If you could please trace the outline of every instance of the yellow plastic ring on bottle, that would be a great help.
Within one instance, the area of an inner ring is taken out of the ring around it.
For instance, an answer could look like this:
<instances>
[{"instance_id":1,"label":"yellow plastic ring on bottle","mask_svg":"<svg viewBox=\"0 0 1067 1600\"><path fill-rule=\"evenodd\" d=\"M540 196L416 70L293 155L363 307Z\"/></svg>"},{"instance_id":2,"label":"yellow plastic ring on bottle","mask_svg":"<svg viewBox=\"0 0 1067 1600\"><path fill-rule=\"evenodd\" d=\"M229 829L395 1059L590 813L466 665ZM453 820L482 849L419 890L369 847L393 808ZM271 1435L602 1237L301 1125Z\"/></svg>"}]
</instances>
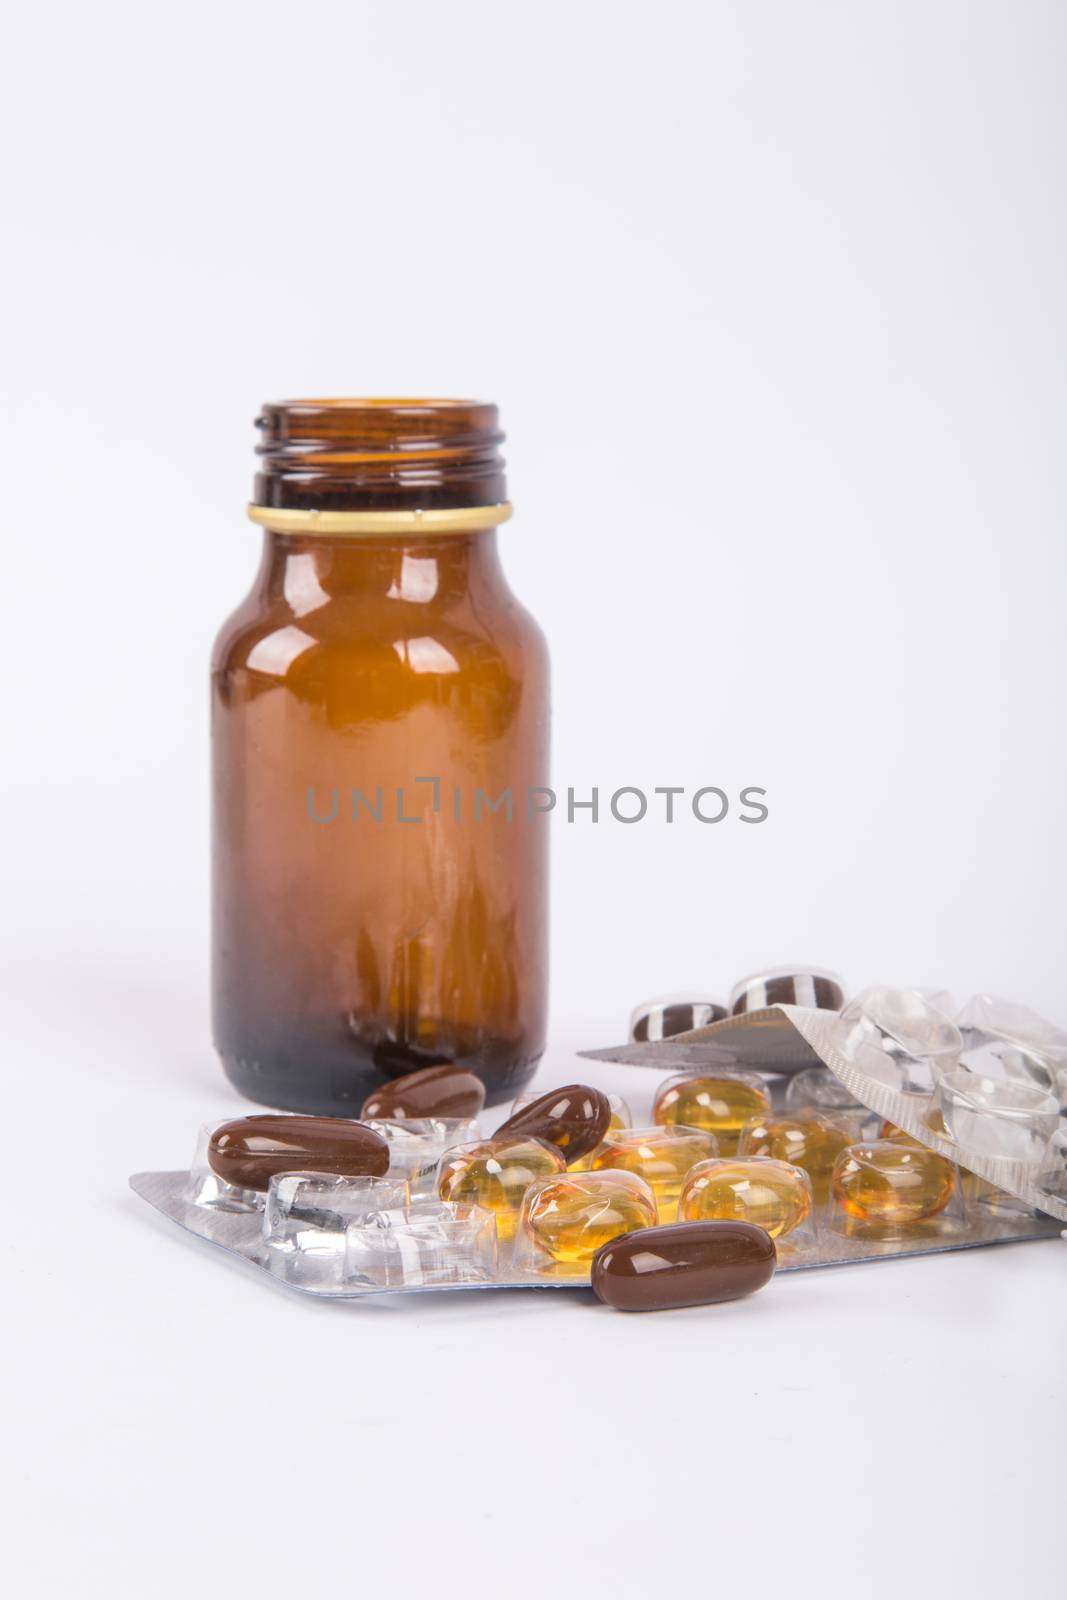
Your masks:
<instances>
[{"instance_id":1,"label":"yellow plastic ring on bottle","mask_svg":"<svg viewBox=\"0 0 1067 1600\"><path fill-rule=\"evenodd\" d=\"M344 511L272 508L253 504L248 506L248 515L253 522L279 533L359 537L377 534L427 534L464 533L492 528L508 520L514 511L509 501L493 505L463 508L381 511Z\"/></svg>"}]
</instances>

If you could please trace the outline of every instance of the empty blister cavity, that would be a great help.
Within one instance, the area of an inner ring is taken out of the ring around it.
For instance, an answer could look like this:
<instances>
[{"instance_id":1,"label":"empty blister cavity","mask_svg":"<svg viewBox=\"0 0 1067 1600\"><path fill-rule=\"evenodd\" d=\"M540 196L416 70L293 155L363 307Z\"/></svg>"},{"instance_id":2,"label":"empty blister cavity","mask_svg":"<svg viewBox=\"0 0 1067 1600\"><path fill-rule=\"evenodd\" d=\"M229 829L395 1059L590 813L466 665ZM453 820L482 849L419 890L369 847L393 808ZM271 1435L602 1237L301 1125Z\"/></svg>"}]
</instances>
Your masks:
<instances>
[{"instance_id":1,"label":"empty blister cavity","mask_svg":"<svg viewBox=\"0 0 1067 1600\"><path fill-rule=\"evenodd\" d=\"M1067 1033L1028 1008L987 994L972 997L960 1011L957 1021L965 1040L961 1065L988 1076L1009 1076L1031 1081L1055 1096L1061 1107L1067 1104Z\"/></svg>"},{"instance_id":2,"label":"empty blister cavity","mask_svg":"<svg viewBox=\"0 0 1067 1600\"><path fill-rule=\"evenodd\" d=\"M936 1098L949 1136L966 1151L984 1156L1029 1164L1042 1163L1050 1139L1059 1127L1058 1101L1035 1085L1010 1079L985 1078L963 1070L946 1075L937 1085Z\"/></svg>"},{"instance_id":3,"label":"empty blister cavity","mask_svg":"<svg viewBox=\"0 0 1067 1600\"><path fill-rule=\"evenodd\" d=\"M1038 1084L1053 1093L1061 1105L1067 1104L1067 1033L1028 1008L988 994L972 996L960 1012L957 1021L969 1051L991 1041L1015 1045L1022 1058L1021 1066ZM1042 1080L1045 1073L1052 1080L1047 1083ZM1033 1070L1039 1064L1041 1072Z\"/></svg>"},{"instance_id":4,"label":"empty blister cavity","mask_svg":"<svg viewBox=\"0 0 1067 1600\"><path fill-rule=\"evenodd\" d=\"M521 1216L522 1263L535 1266L542 1262L568 1266L588 1266L597 1250L610 1241L633 1230L655 1226L659 1219L655 1197L649 1184L635 1173L611 1169L592 1172L571 1173L532 1185L525 1195Z\"/></svg>"},{"instance_id":5,"label":"empty blister cavity","mask_svg":"<svg viewBox=\"0 0 1067 1600\"><path fill-rule=\"evenodd\" d=\"M368 1119L365 1124L385 1140L389 1150L389 1175L404 1177L409 1184L413 1197L434 1197L437 1168L445 1151L455 1146L477 1140L479 1136L478 1122L471 1118L449 1118L428 1117L403 1119Z\"/></svg>"},{"instance_id":6,"label":"empty blister cavity","mask_svg":"<svg viewBox=\"0 0 1067 1600\"><path fill-rule=\"evenodd\" d=\"M691 1222L714 1221L742 1221L763 1228L777 1244L780 1255L814 1247L814 1201L811 1180L802 1168L770 1158L719 1158L700 1163L687 1176L679 1201L678 1220Z\"/></svg>"},{"instance_id":7,"label":"empty blister cavity","mask_svg":"<svg viewBox=\"0 0 1067 1600\"><path fill-rule=\"evenodd\" d=\"M653 1110L653 1121L660 1125L696 1128L715 1134L721 1154L735 1153L741 1132L754 1117L771 1115L771 1100L764 1081L755 1074L737 1070L729 1073L683 1074L668 1079L658 1090Z\"/></svg>"},{"instance_id":8,"label":"empty blister cavity","mask_svg":"<svg viewBox=\"0 0 1067 1600\"><path fill-rule=\"evenodd\" d=\"M873 987L865 990L842 1010L838 1038L842 1055L873 1079L902 1092L931 1092L940 1077L957 1067L963 1042L958 1027L930 1005L918 991Z\"/></svg>"},{"instance_id":9,"label":"empty blister cavity","mask_svg":"<svg viewBox=\"0 0 1067 1600\"><path fill-rule=\"evenodd\" d=\"M354 1221L364 1220L387 1207L406 1206L410 1198L407 1182L401 1178L362 1176L349 1177L314 1173L290 1173L271 1177L263 1217L264 1262L273 1273L289 1283L306 1288L321 1288L342 1283L347 1229Z\"/></svg>"},{"instance_id":10,"label":"empty blister cavity","mask_svg":"<svg viewBox=\"0 0 1067 1600\"><path fill-rule=\"evenodd\" d=\"M934 988L918 986L911 990L933 1010L949 1021L954 1020L956 1013L956 1004L950 991L943 988Z\"/></svg>"},{"instance_id":11,"label":"empty blister cavity","mask_svg":"<svg viewBox=\"0 0 1067 1600\"><path fill-rule=\"evenodd\" d=\"M959 1061L959 1068L980 1077L1024 1083L1054 1097L1060 1104L1061 1090L1059 1073L1045 1060L1027 1049L1007 1040L988 1037L968 1046L967 1039Z\"/></svg>"},{"instance_id":12,"label":"empty blister cavity","mask_svg":"<svg viewBox=\"0 0 1067 1600\"><path fill-rule=\"evenodd\" d=\"M820 1066L804 1069L794 1074L787 1083L784 1095L785 1108L808 1108L832 1112L841 1111L853 1111L865 1114L867 1109L828 1067Z\"/></svg>"},{"instance_id":13,"label":"empty blister cavity","mask_svg":"<svg viewBox=\"0 0 1067 1600\"><path fill-rule=\"evenodd\" d=\"M473 1285L491 1282L497 1270L497 1229L493 1213L476 1207L428 1201L406 1208L384 1211L350 1224L345 1234L344 1281L349 1286L385 1289Z\"/></svg>"},{"instance_id":14,"label":"empty blister cavity","mask_svg":"<svg viewBox=\"0 0 1067 1600\"><path fill-rule=\"evenodd\" d=\"M403 1177L344 1177L316 1174L295 1173L276 1176L270 1181L263 1218L264 1241L272 1249L315 1252L343 1252L346 1228L352 1223L385 1210L402 1209L411 1202L408 1182Z\"/></svg>"}]
</instances>

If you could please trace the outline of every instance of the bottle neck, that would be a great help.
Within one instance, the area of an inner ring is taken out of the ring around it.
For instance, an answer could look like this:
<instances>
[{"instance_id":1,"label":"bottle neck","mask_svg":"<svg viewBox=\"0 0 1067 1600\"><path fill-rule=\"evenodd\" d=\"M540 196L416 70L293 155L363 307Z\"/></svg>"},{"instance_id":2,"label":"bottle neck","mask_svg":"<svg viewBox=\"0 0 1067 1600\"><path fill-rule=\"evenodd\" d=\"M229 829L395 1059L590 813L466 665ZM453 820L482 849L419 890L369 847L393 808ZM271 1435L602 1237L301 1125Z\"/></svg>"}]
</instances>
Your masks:
<instances>
[{"instance_id":1,"label":"bottle neck","mask_svg":"<svg viewBox=\"0 0 1067 1600\"><path fill-rule=\"evenodd\" d=\"M413 536L351 538L285 534L266 529L258 586L266 596L286 602L298 616L342 595L366 595L417 605L445 605L497 589L503 583L495 527L481 531Z\"/></svg>"},{"instance_id":2,"label":"bottle neck","mask_svg":"<svg viewBox=\"0 0 1067 1600\"><path fill-rule=\"evenodd\" d=\"M462 399L360 399L309 399L267 403L256 421L260 436L253 500L256 507L326 514L421 512L502 506L507 496L496 406Z\"/></svg>"}]
</instances>

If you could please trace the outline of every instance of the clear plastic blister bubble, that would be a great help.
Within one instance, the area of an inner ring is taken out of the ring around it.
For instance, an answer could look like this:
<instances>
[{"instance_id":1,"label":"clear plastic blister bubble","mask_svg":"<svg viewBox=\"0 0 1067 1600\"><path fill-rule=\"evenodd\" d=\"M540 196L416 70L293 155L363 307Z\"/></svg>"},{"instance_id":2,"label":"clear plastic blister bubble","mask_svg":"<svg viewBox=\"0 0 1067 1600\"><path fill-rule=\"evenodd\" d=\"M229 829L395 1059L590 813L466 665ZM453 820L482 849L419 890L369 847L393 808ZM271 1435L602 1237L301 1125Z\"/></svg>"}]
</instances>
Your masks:
<instances>
[{"instance_id":1,"label":"clear plastic blister bubble","mask_svg":"<svg viewBox=\"0 0 1067 1600\"><path fill-rule=\"evenodd\" d=\"M817 1214L811 1178L805 1170L788 1162L767 1157L747 1158L738 1156L713 1158L699 1163L687 1174L679 1200L677 1220L692 1222L715 1221L749 1222L764 1229L776 1243L779 1263L814 1259L817 1249Z\"/></svg>"},{"instance_id":2,"label":"clear plastic blister bubble","mask_svg":"<svg viewBox=\"0 0 1067 1600\"><path fill-rule=\"evenodd\" d=\"M314 1289L343 1286L347 1229L352 1225L373 1217L386 1207L404 1207L411 1201L407 1180L397 1177L341 1177L329 1174L294 1173L273 1176L269 1182L262 1224L265 1265L284 1282Z\"/></svg>"},{"instance_id":3,"label":"clear plastic blister bubble","mask_svg":"<svg viewBox=\"0 0 1067 1600\"><path fill-rule=\"evenodd\" d=\"M440 1200L454 1204L478 1206L494 1215L500 1239L508 1244L515 1237L525 1194L531 1185L541 1179L559 1176L566 1170L564 1159L556 1148L536 1138L503 1137L481 1140L451 1148L442 1156L437 1175L436 1193Z\"/></svg>"},{"instance_id":4,"label":"clear plastic blister bubble","mask_svg":"<svg viewBox=\"0 0 1067 1600\"><path fill-rule=\"evenodd\" d=\"M938 1083L935 1096L947 1136L963 1148L994 1158L1013 1160L1033 1166L1039 1165L1060 1121L1058 1101L1037 1085L1013 1079L983 1077L965 1069L945 1075Z\"/></svg>"},{"instance_id":5,"label":"clear plastic blister bubble","mask_svg":"<svg viewBox=\"0 0 1067 1600\"><path fill-rule=\"evenodd\" d=\"M344 1281L349 1288L393 1289L479 1285L491 1283L497 1271L497 1221L492 1213L475 1206L424 1201L409 1207L384 1211L350 1223L345 1234Z\"/></svg>"},{"instance_id":6,"label":"clear plastic blister bubble","mask_svg":"<svg viewBox=\"0 0 1067 1600\"><path fill-rule=\"evenodd\" d=\"M272 1250L292 1254L343 1255L346 1229L352 1224L384 1210L402 1209L411 1203L409 1182L403 1177L342 1177L312 1173L291 1173L270 1178L263 1220L264 1243Z\"/></svg>"},{"instance_id":7,"label":"clear plastic blister bubble","mask_svg":"<svg viewBox=\"0 0 1067 1600\"><path fill-rule=\"evenodd\" d=\"M867 1119L865 1113L846 1111L829 1112L811 1107L785 1108L766 1117L753 1119L742 1132L738 1148L739 1155L751 1159L770 1159L785 1162L804 1171L809 1178L815 1203L821 1207L828 1199L834 1163L841 1152L861 1137Z\"/></svg>"},{"instance_id":8,"label":"clear plastic blister bubble","mask_svg":"<svg viewBox=\"0 0 1067 1600\"><path fill-rule=\"evenodd\" d=\"M923 998L919 991L871 986L854 999L841 1011L839 1037L842 1056L858 1063L865 1074L905 1093L932 1091L939 1078L957 1067L963 1043L959 1029Z\"/></svg>"},{"instance_id":9,"label":"clear plastic blister bubble","mask_svg":"<svg viewBox=\"0 0 1067 1600\"><path fill-rule=\"evenodd\" d=\"M660 1223L676 1221L679 1196L687 1174L698 1161L705 1160L719 1153L718 1140L710 1131L674 1125L658 1125L646 1128L620 1130L607 1135L593 1159L591 1171L623 1171L635 1174L646 1182L654 1193Z\"/></svg>"},{"instance_id":10,"label":"clear plastic blister bubble","mask_svg":"<svg viewBox=\"0 0 1067 1600\"><path fill-rule=\"evenodd\" d=\"M1065 1035L1028 1009L984 996L973 997L959 1012L959 1026L949 1025L961 1040L952 1066L952 1036L942 1019L915 1013L915 1003L930 1009L913 991L877 991L875 1014L890 1018L900 1034L899 1017L907 1018L906 1056L870 1044L866 992L833 1029L812 1012L782 1012L850 1092L913 1140L947 1158L961 1169L960 1189L972 1224L997 1220L1024 1222L1044 1214L1067 1222L1067 1186L1060 1151L1067 1148L1061 1101L1049 1088ZM996 1070L975 1071L985 1063Z\"/></svg>"},{"instance_id":11,"label":"clear plastic blister bubble","mask_svg":"<svg viewBox=\"0 0 1067 1600\"><path fill-rule=\"evenodd\" d=\"M964 1234L966 1223L958 1170L947 1158L913 1140L887 1139L851 1144L836 1158L832 1174L826 1221L829 1228L848 1239L883 1245L905 1240L944 1240Z\"/></svg>"},{"instance_id":12,"label":"clear plastic blister bubble","mask_svg":"<svg viewBox=\"0 0 1067 1600\"><path fill-rule=\"evenodd\" d=\"M782 1100L785 1108L796 1109L807 1107L830 1112L847 1111L866 1113L866 1109L828 1067L819 1066L804 1069L794 1074L787 1082Z\"/></svg>"},{"instance_id":13,"label":"clear plastic blister bubble","mask_svg":"<svg viewBox=\"0 0 1067 1600\"><path fill-rule=\"evenodd\" d=\"M365 1119L365 1124L383 1137L389 1145L390 1173L404 1176L409 1183L413 1197L431 1197L435 1196L437 1171L443 1153L455 1146L479 1139L479 1124L474 1118L440 1118L428 1117L417 1119Z\"/></svg>"},{"instance_id":14,"label":"clear plastic blister bubble","mask_svg":"<svg viewBox=\"0 0 1067 1600\"><path fill-rule=\"evenodd\" d=\"M943 988L934 988L919 986L910 991L919 996L929 1007L951 1022L956 1016L956 1005L951 992Z\"/></svg>"},{"instance_id":15,"label":"clear plastic blister bubble","mask_svg":"<svg viewBox=\"0 0 1067 1600\"><path fill-rule=\"evenodd\" d=\"M965 1042L960 1065L986 1076L1007 1076L1032 1081L1055 1097L1061 1109L1067 1105L1067 1034L1028 1008L987 994L972 996L961 1009L956 1021Z\"/></svg>"},{"instance_id":16,"label":"clear plastic blister bubble","mask_svg":"<svg viewBox=\"0 0 1067 1600\"><path fill-rule=\"evenodd\" d=\"M1030 1085L1054 1097L1059 1105L1061 1093L1059 1074L1049 1063L1029 1051L1007 1040L986 1038L980 1042L965 1046L960 1055L958 1068L983 1078L1001 1079Z\"/></svg>"},{"instance_id":17,"label":"clear plastic blister bubble","mask_svg":"<svg viewBox=\"0 0 1067 1600\"><path fill-rule=\"evenodd\" d=\"M566 1174L532 1183L524 1198L513 1258L517 1271L561 1279L587 1279L593 1257L602 1246L627 1233L657 1225L660 1219L656 1199L650 1184L636 1173L609 1168L595 1171L568 1170Z\"/></svg>"},{"instance_id":18,"label":"clear plastic blister bubble","mask_svg":"<svg viewBox=\"0 0 1067 1600\"><path fill-rule=\"evenodd\" d=\"M232 1185L214 1172L209 1161L209 1148L213 1133L232 1119L221 1119L216 1122L200 1125L185 1195L191 1203L223 1211L242 1213L260 1213L266 1200L263 1192Z\"/></svg>"},{"instance_id":19,"label":"clear plastic blister bubble","mask_svg":"<svg viewBox=\"0 0 1067 1600\"><path fill-rule=\"evenodd\" d=\"M771 1099L765 1080L758 1075L739 1068L728 1071L677 1075L666 1080L658 1089L653 1108L653 1121L659 1125L695 1128L712 1133L717 1141L720 1154L735 1153L742 1130L753 1118L771 1113Z\"/></svg>"}]
</instances>

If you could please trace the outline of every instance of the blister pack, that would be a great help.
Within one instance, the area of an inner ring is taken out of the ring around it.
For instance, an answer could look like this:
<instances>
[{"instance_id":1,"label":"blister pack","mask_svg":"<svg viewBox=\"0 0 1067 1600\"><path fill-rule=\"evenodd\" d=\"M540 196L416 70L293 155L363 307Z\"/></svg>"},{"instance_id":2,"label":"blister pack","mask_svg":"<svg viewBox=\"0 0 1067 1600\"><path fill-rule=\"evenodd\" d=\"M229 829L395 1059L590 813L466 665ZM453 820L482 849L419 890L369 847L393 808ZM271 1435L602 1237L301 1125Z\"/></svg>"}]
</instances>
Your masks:
<instances>
[{"instance_id":1,"label":"blister pack","mask_svg":"<svg viewBox=\"0 0 1067 1600\"><path fill-rule=\"evenodd\" d=\"M579 1083L517 1101L501 1126L486 1137L473 1116L318 1118L275 1113L242 1117L202 1131L190 1172L138 1174L130 1181L137 1193L192 1233L235 1254L286 1286L327 1298L354 1299L385 1292L502 1287L593 1288L610 1303L626 1304L640 1275L711 1282L701 1300L727 1297L726 1281L760 1286L765 1251L780 1272L1055 1236L1067 1220L1067 1141L1061 1108L1067 1098L1067 1037L1020 1008L979 996L953 1021L920 991L868 990L848 1003L824 975L793 976L791 994L825 997L823 1005L755 1004L751 980L731 1015L675 1036L665 1033L654 1002L635 1013L636 1041L596 1055L665 1070L647 1126L635 1127L625 1102ZM413 1075L405 1104L431 1110L434 1092L448 1104L449 1069L433 1068L436 1088ZM653 1292L648 1304L688 1304L685 1288ZM671 996L674 1019L684 1027L695 1011ZM782 976L768 975L757 997L766 1000Z\"/></svg>"}]
</instances>

